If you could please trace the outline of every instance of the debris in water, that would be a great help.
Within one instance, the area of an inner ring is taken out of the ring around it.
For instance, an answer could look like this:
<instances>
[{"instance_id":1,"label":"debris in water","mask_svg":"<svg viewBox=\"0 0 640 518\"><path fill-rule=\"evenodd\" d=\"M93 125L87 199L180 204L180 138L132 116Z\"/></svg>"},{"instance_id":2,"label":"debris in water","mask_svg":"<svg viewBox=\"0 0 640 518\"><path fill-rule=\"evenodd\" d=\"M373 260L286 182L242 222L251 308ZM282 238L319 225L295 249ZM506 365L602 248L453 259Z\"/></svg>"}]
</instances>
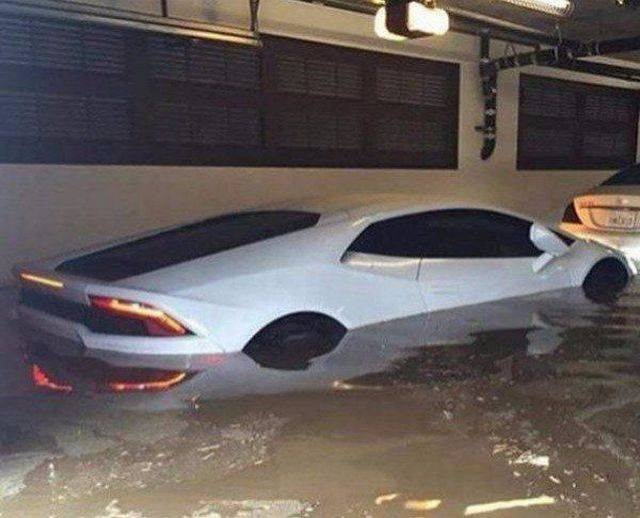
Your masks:
<instances>
[{"instance_id":1,"label":"debris in water","mask_svg":"<svg viewBox=\"0 0 640 518\"><path fill-rule=\"evenodd\" d=\"M412 500L406 501L404 505L405 509L415 511L426 511L433 510L437 508L441 505L442 501L437 499L431 500Z\"/></svg>"},{"instance_id":2,"label":"debris in water","mask_svg":"<svg viewBox=\"0 0 640 518\"><path fill-rule=\"evenodd\" d=\"M555 498L545 495L535 498L519 499L508 501L501 501L467 506L464 515L469 516L517 508L525 508L533 506L552 505L556 503Z\"/></svg>"},{"instance_id":3,"label":"debris in water","mask_svg":"<svg viewBox=\"0 0 640 518\"><path fill-rule=\"evenodd\" d=\"M392 501L396 499L399 495L399 493L390 493L392 494L387 494L378 496L375 500L375 505L379 506L383 504L384 503Z\"/></svg>"},{"instance_id":4,"label":"debris in water","mask_svg":"<svg viewBox=\"0 0 640 518\"><path fill-rule=\"evenodd\" d=\"M543 455L536 455L531 452L525 452L515 459L509 461L510 464L515 465L529 464L529 465L541 467L548 468L550 464L549 456Z\"/></svg>"}]
</instances>

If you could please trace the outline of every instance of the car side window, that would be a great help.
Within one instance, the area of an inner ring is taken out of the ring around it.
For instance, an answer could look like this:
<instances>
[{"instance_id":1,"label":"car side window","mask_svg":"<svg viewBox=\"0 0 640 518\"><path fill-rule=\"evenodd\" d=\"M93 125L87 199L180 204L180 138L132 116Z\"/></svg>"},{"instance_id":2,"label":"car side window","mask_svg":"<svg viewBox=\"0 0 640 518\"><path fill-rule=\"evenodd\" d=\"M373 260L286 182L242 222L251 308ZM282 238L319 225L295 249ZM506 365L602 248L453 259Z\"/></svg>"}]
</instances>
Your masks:
<instances>
[{"instance_id":1,"label":"car side window","mask_svg":"<svg viewBox=\"0 0 640 518\"><path fill-rule=\"evenodd\" d=\"M421 258L493 258L536 257L543 253L530 241L529 234L532 222L493 211L470 209L453 209L427 212L397 217L374 223L365 229L352 244L348 251L387 256Z\"/></svg>"}]
</instances>

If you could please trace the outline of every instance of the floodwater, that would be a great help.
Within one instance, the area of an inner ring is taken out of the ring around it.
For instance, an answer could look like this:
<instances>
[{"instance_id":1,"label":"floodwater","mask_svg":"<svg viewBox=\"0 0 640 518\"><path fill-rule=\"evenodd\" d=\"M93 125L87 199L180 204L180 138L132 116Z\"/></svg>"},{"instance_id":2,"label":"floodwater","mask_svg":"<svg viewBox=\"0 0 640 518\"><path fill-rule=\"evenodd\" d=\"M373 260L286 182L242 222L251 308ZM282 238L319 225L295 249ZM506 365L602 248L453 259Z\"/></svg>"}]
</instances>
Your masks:
<instances>
[{"instance_id":1,"label":"floodwater","mask_svg":"<svg viewBox=\"0 0 640 518\"><path fill-rule=\"evenodd\" d=\"M324 357L288 363L281 358L262 366L242 354L233 355L171 392L153 395L48 396L31 393L18 353L19 339L8 317L10 301L3 303L0 357L0 517L270 517L446 517L469 516L514 517L640 517L640 339L640 287L634 286L614 305L595 305L575 289L419 316L350 332L336 350Z\"/></svg>"}]
</instances>

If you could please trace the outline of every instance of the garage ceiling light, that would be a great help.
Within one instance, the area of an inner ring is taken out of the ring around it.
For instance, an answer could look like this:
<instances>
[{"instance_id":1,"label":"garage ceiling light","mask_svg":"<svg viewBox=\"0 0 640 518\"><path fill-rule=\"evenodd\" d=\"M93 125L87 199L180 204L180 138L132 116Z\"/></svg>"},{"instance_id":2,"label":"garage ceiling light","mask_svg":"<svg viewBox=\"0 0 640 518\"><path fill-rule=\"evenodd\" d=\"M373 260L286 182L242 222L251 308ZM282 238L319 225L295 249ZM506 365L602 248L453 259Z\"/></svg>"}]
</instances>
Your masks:
<instances>
[{"instance_id":1,"label":"garage ceiling light","mask_svg":"<svg viewBox=\"0 0 640 518\"><path fill-rule=\"evenodd\" d=\"M524 8L559 17L566 17L571 15L574 9L574 5L572 0L500 0L500 1Z\"/></svg>"},{"instance_id":2,"label":"garage ceiling light","mask_svg":"<svg viewBox=\"0 0 640 518\"><path fill-rule=\"evenodd\" d=\"M399 0L388 0L386 6L380 8L376 14L374 25L375 31L378 36L385 39L397 41L435 35L443 35L449 31L449 16L445 10L414 1Z\"/></svg>"}]
</instances>

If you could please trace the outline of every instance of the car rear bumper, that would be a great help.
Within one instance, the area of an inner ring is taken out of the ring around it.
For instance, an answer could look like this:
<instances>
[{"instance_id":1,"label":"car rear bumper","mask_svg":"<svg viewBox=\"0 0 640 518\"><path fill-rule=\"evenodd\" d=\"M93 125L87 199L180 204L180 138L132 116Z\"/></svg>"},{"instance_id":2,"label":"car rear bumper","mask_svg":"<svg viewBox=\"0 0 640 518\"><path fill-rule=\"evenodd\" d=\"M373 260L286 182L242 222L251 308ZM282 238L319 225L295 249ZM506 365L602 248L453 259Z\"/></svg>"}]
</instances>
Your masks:
<instances>
[{"instance_id":1,"label":"car rear bumper","mask_svg":"<svg viewBox=\"0 0 640 518\"><path fill-rule=\"evenodd\" d=\"M29 364L39 367L62 385L69 385L80 391L106 391L115 383L137 379L149 379L154 372L162 379L168 379L170 373L176 381L179 374L183 374L175 384L198 372L214 367L224 359L224 352L205 352L207 346L200 337L189 337L188 341L180 338L143 338L157 341L157 350L150 352L147 343L142 343L136 352L136 342L142 338L123 336L106 336L89 332L84 326L23 306L18 306L19 324L25 347L24 353ZM165 388L171 388L172 384L168 384ZM152 385L157 389L162 386Z\"/></svg>"},{"instance_id":2,"label":"car rear bumper","mask_svg":"<svg viewBox=\"0 0 640 518\"><path fill-rule=\"evenodd\" d=\"M595 242L607 247L618 251L625 255L636 267L640 267L640 233L617 232L604 230L596 230L579 223L561 223L560 228L565 231L582 239Z\"/></svg>"}]
</instances>

